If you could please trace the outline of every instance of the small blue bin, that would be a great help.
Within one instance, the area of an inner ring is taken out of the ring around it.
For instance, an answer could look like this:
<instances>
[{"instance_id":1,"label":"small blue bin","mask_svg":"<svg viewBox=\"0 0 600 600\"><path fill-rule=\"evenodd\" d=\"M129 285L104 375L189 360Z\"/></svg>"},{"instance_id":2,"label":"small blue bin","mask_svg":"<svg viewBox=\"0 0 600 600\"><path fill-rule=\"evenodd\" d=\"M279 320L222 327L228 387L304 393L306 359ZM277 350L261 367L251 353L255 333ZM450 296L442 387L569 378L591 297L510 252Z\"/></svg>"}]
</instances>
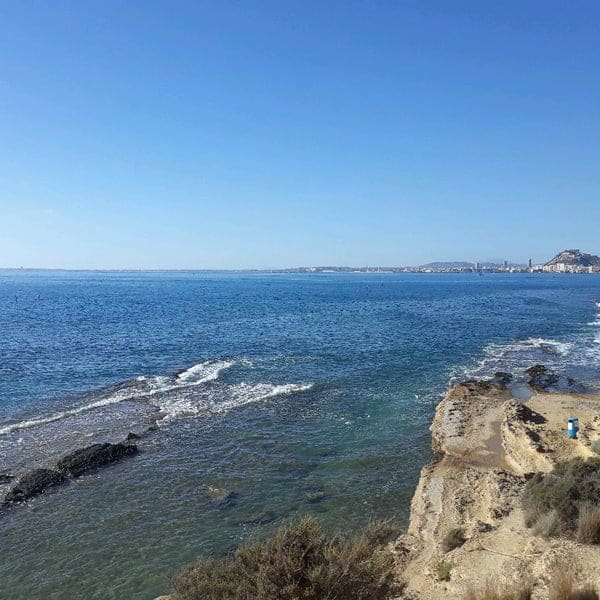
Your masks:
<instances>
[{"instance_id":1,"label":"small blue bin","mask_svg":"<svg viewBox=\"0 0 600 600\"><path fill-rule=\"evenodd\" d=\"M569 438L576 438L579 430L579 427L578 418L574 417L570 417L572 418L568 418L567 433Z\"/></svg>"}]
</instances>

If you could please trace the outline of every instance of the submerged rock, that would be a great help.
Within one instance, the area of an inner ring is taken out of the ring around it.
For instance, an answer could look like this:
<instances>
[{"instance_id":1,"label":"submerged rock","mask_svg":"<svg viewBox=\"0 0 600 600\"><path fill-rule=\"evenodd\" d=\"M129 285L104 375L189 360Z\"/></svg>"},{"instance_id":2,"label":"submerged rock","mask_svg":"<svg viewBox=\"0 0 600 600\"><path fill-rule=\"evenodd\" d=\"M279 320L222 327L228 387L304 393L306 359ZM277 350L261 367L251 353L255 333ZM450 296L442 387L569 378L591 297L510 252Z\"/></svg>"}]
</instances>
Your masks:
<instances>
[{"instance_id":1,"label":"submerged rock","mask_svg":"<svg viewBox=\"0 0 600 600\"><path fill-rule=\"evenodd\" d=\"M30 498L41 493L48 488L63 483L66 479L65 475L55 470L41 468L28 473L19 479L11 488L5 497L5 503L9 504L19 502Z\"/></svg>"},{"instance_id":2,"label":"submerged rock","mask_svg":"<svg viewBox=\"0 0 600 600\"><path fill-rule=\"evenodd\" d=\"M559 375L550 371L543 365L537 364L527 369L525 372L528 376L528 384L533 388L539 391L545 391L550 387L556 385L560 379Z\"/></svg>"},{"instance_id":3,"label":"submerged rock","mask_svg":"<svg viewBox=\"0 0 600 600\"><path fill-rule=\"evenodd\" d=\"M277 519L277 514L272 511L266 511L254 514L249 517L241 522L241 524L246 525L264 525L269 524L273 522Z\"/></svg>"},{"instance_id":4,"label":"submerged rock","mask_svg":"<svg viewBox=\"0 0 600 600\"><path fill-rule=\"evenodd\" d=\"M494 373L493 381L498 384L505 386L509 384L513 379L513 375L508 372L499 371Z\"/></svg>"},{"instance_id":5,"label":"submerged rock","mask_svg":"<svg viewBox=\"0 0 600 600\"><path fill-rule=\"evenodd\" d=\"M213 505L220 508L232 505L236 503L239 495L236 492L210 485L207 485L202 487L204 491L210 499Z\"/></svg>"},{"instance_id":6,"label":"submerged rock","mask_svg":"<svg viewBox=\"0 0 600 600\"><path fill-rule=\"evenodd\" d=\"M0 473L0 485L10 483L14 478L14 476L8 473Z\"/></svg>"},{"instance_id":7,"label":"submerged rock","mask_svg":"<svg viewBox=\"0 0 600 600\"><path fill-rule=\"evenodd\" d=\"M137 453L137 446L130 444L118 443L114 444L108 443L99 443L77 450L72 453L65 456L56 463L56 468L62 473L76 477L90 470L116 462L123 458Z\"/></svg>"}]
</instances>

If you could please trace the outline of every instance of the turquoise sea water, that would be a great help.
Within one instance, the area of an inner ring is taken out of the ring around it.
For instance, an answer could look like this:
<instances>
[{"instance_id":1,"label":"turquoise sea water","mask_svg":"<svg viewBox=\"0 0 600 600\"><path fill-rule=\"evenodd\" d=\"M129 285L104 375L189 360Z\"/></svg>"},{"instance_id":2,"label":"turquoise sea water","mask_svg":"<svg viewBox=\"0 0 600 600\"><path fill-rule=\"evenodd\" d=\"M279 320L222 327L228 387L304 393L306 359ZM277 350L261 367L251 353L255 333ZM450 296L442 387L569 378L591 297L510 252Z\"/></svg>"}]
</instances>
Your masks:
<instances>
[{"instance_id":1,"label":"turquoise sea water","mask_svg":"<svg viewBox=\"0 0 600 600\"><path fill-rule=\"evenodd\" d=\"M124 273L0 271L0 472L21 473L33 467L50 465L68 450L99 441L119 441L130 431L141 432L158 419L158 429L139 442L140 455L89 475L0 514L0 598L149 599L167 590L166 577L203 553L222 554L250 536L263 535L284 520L309 513L318 514L329 527L349 530L375 515L392 516L403 526L419 471L429 458L429 423L436 404L452 379L510 369L517 374L538 361L558 368L594 388L600 385L600 276L532 275L245 274L180 272Z\"/></svg>"}]
</instances>

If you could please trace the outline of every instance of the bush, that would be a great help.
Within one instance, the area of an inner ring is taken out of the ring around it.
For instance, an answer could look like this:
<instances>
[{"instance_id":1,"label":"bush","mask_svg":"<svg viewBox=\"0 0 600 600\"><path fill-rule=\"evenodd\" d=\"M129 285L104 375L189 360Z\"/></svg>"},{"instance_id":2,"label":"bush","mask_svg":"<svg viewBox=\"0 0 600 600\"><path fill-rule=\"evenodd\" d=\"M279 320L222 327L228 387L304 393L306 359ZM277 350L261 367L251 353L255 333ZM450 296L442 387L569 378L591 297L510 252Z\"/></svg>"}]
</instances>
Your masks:
<instances>
[{"instance_id":1,"label":"bush","mask_svg":"<svg viewBox=\"0 0 600 600\"><path fill-rule=\"evenodd\" d=\"M376 522L369 525L354 539L347 540L339 536L328 538L314 519L307 518L297 523L281 527L269 538L261 542L253 542L241 547L229 558L219 561L203 559L172 579L171 583L174 600L299 600L387 600L400 593L402 586L395 580L393 555L384 545L392 532L387 522Z\"/></svg>"},{"instance_id":2,"label":"bush","mask_svg":"<svg viewBox=\"0 0 600 600\"><path fill-rule=\"evenodd\" d=\"M593 544L600 544L600 505L585 502L580 505L578 519L576 535L578 541L582 543Z\"/></svg>"},{"instance_id":3,"label":"bush","mask_svg":"<svg viewBox=\"0 0 600 600\"><path fill-rule=\"evenodd\" d=\"M564 532L573 532L577 529L580 506L584 503L594 503L600 496L600 457L593 457L586 461L580 458L557 464L551 473L544 474L538 473L527 483L523 497L523 506L525 513L526 525L530 527L539 522L540 518L549 513L555 513L557 522L553 535L558 535Z\"/></svg>"},{"instance_id":4,"label":"bush","mask_svg":"<svg viewBox=\"0 0 600 600\"><path fill-rule=\"evenodd\" d=\"M546 537L559 536L562 530L562 523L558 514L554 509L553 511L543 514L537 518L532 526L535 535Z\"/></svg>"},{"instance_id":5,"label":"bush","mask_svg":"<svg viewBox=\"0 0 600 600\"><path fill-rule=\"evenodd\" d=\"M550 583L549 594L549 600L600 600L596 591L590 584L584 584L582 588L576 589L574 585L574 581L571 572L563 568L555 574Z\"/></svg>"},{"instance_id":6,"label":"bush","mask_svg":"<svg viewBox=\"0 0 600 600\"><path fill-rule=\"evenodd\" d=\"M530 579L525 579L511 586L500 584L492 580L488 580L482 589L478 591L470 589L465 596L466 600L530 600L532 595L533 587Z\"/></svg>"},{"instance_id":7,"label":"bush","mask_svg":"<svg viewBox=\"0 0 600 600\"><path fill-rule=\"evenodd\" d=\"M443 538L442 545L444 552L448 552L454 549L463 545L466 541L465 534L465 529L458 527L456 527L449 530Z\"/></svg>"},{"instance_id":8,"label":"bush","mask_svg":"<svg viewBox=\"0 0 600 600\"><path fill-rule=\"evenodd\" d=\"M449 581L450 579L451 571L454 566L453 562L447 561L442 561L437 565L436 570L436 576L439 581Z\"/></svg>"}]
</instances>

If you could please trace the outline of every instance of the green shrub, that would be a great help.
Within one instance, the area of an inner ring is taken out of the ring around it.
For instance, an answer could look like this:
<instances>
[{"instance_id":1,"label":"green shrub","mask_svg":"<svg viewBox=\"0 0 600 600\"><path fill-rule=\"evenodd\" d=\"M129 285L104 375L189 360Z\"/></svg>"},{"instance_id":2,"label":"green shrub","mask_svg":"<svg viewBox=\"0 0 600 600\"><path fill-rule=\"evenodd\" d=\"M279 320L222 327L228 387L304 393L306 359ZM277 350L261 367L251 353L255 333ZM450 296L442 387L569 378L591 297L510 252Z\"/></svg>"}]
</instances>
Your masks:
<instances>
[{"instance_id":1,"label":"green shrub","mask_svg":"<svg viewBox=\"0 0 600 600\"><path fill-rule=\"evenodd\" d=\"M439 581L450 581L451 571L454 566L453 562L447 561L442 561L437 565L436 570L436 576Z\"/></svg>"},{"instance_id":2,"label":"green shrub","mask_svg":"<svg viewBox=\"0 0 600 600\"><path fill-rule=\"evenodd\" d=\"M466 541L465 534L465 529L458 527L456 527L449 530L443 538L442 545L444 552L448 552L454 549L463 545Z\"/></svg>"},{"instance_id":3,"label":"green shrub","mask_svg":"<svg viewBox=\"0 0 600 600\"><path fill-rule=\"evenodd\" d=\"M392 532L387 522L376 522L369 525L355 538L347 540L339 536L328 538L314 519L307 518L299 522L281 527L270 537L263 541L250 543L241 547L229 558L219 561L203 559L171 580L174 600L318 600L387 600L400 593L402 587L395 578L393 555L384 545Z\"/></svg>"},{"instance_id":4,"label":"green shrub","mask_svg":"<svg viewBox=\"0 0 600 600\"><path fill-rule=\"evenodd\" d=\"M537 473L527 484L522 499L526 523L529 528L539 522L541 517L550 513L555 513L557 521L553 536L562 533L574 533L577 528L580 506L585 503L594 503L600 496L600 457L593 457L586 461L580 458L557 464L552 472L547 474Z\"/></svg>"}]
</instances>

